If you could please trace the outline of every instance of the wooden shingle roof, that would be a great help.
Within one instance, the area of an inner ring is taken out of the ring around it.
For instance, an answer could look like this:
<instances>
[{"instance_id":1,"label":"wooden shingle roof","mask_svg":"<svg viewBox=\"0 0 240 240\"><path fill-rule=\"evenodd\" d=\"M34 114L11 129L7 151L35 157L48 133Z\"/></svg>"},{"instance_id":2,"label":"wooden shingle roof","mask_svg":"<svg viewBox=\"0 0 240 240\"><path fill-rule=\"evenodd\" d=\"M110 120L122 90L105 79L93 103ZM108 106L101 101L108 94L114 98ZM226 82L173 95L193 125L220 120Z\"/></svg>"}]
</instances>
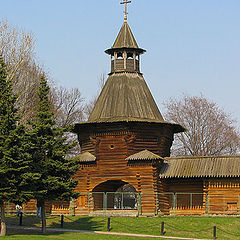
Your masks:
<instances>
[{"instance_id":1,"label":"wooden shingle roof","mask_svg":"<svg viewBox=\"0 0 240 240\"><path fill-rule=\"evenodd\" d=\"M112 47L113 48L138 48L138 45L130 28L127 22L124 22L115 41Z\"/></svg>"},{"instance_id":2,"label":"wooden shingle roof","mask_svg":"<svg viewBox=\"0 0 240 240\"><path fill-rule=\"evenodd\" d=\"M119 49L133 49L140 54L144 53L146 51L143 49L139 48L139 47L131 30L130 27L127 22L124 22L113 45L112 48L106 50L105 52L108 54L110 54L114 52L114 50Z\"/></svg>"},{"instance_id":3,"label":"wooden shingle roof","mask_svg":"<svg viewBox=\"0 0 240 240\"><path fill-rule=\"evenodd\" d=\"M125 69L120 72L112 72L109 76L101 92L89 117L87 122L77 123L74 131L78 132L83 127L109 123L124 122L142 122L153 123L162 127L163 124L171 127L174 133L182 132L186 130L178 124L167 122L164 120L141 73L137 72L129 72ZM119 51L133 51L140 54L146 51L139 48L130 28L127 22L124 23L112 48L105 51L111 55Z\"/></svg>"},{"instance_id":4,"label":"wooden shingle roof","mask_svg":"<svg viewBox=\"0 0 240 240\"><path fill-rule=\"evenodd\" d=\"M204 177L240 177L240 155L236 156L217 156L195 157L190 156L188 157L166 158L164 163L160 171L160 178L181 178Z\"/></svg>"},{"instance_id":5,"label":"wooden shingle roof","mask_svg":"<svg viewBox=\"0 0 240 240\"><path fill-rule=\"evenodd\" d=\"M148 160L146 161L153 160L163 160L163 158L156 154L152 153L153 152L146 150L142 150L144 151L141 151L126 158L126 160L131 161L136 161L143 160L141 161Z\"/></svg>"},{"instance_id":6,"label":"wooden shingle roof","mask_svg":"<svg viewBox=\"0 0 240 240\"><path fill-rule=\"evenodd\" d=\"M78 123L75 126L76 129L81 127L81 125L90 125L98 123L130 122L146 122L158 124L164 124L172 127L174 133L185 131L185 130L181 125L164 121L164 120L159 110L147 85L142 75L138 73L132 73L125 72L121 73L114 73L109 76L107 81L103 89L96 102L87 122Z\"/></svg>"},{"instance_id":7,"label":"wooden shingle roof","mask_svg":"<svg viewBox=\"0 0 240 240\"><path fill-rule=\"evenodd\" d=\"M110 75L100 95L88 120L90 122L104 122L127 121L143 121L164 122L163 118L142 75L135 73L115 73Z\"/></svg>"},{"instance_id":8,"label":"wooden shingle roof","mask_svg":"<svg viewBox=\"0 0 240 240\"><path fill-rule=\"evenodd\" d=\"M92 154L88 152L83 152L85 153L80 154L79 159L80 162L84 163L85 161L85 163L90 162L94 162L96 159L96 157Z\"/></svg>"}]
</instances>

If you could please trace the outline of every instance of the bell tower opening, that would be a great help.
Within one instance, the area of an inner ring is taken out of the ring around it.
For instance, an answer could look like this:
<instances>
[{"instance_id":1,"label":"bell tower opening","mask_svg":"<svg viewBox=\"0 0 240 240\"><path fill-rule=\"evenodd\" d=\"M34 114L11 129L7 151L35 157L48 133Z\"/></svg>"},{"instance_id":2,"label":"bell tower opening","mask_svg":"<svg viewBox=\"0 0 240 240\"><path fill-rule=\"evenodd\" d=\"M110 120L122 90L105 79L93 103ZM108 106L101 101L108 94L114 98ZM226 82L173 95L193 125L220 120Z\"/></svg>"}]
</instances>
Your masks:
<instances>
[{"instance_id":1,"label":"bell tower opening","mask_svg":"<svg viewBox=\"0 0 240 240\"><path fill-rule=\"evenodd\" d=\"M139 62L139 58L140 60L139 54L135 51L129 51L131 50L125 51L119 51L121 50L117 51L112 54L111 55L111 73L116 72L138 72L140 71Z\"/></svg>"},{"instance_id":2,"label":"bell tower opening","mask_svg":"<svg viewBox=\"0 0 240 240\"><path fill-rule=\"evenodd\" d=\"M132 2L130 1L124 0L126 1L121 2L121 4L125 4L125 11L124 22L114 43L112 47L112 48L106 50L105 53L109 54L111 57L111 73L127 72L140 73L140 66L139 62L140 58L140 55L147 51L143 49L139 48L137 43L131 30L127 22L127 4Z\"/></svg>"}]
</instances>

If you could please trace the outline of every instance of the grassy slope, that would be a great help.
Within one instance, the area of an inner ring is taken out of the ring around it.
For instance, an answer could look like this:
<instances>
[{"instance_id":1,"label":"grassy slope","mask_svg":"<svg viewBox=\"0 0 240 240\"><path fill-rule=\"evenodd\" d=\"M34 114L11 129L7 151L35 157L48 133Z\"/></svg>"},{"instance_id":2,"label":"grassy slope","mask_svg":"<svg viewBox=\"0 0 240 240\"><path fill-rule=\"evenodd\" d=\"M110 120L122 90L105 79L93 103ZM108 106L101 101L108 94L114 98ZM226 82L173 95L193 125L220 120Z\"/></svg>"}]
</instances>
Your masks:
<instances>
[{"instance_id":1,"label":"grassy slope","mask_svg":"<svg viewBox=\"0 0 240 240\"><path fill-rule=\"evenodd\" d=\"M212 239L213 233L213 226L217 225L217 233L218 239L231 240L240 239L240 218L234 217L168 217L150 218L138 217L140 218L113 217L111 220L111 231L116 232L121 232L138 233L160 235L161 222L165 221L165 236L191 237ZM106 231L106 227L107 217L80 217L76 216L74 217L65 217L64 222L64 228L72 229L87 230ZM28 226L40 226L40 220L34 216L26 216L23 220L23 225ZM47 223L48 227L60 227L60 217L50 217ZM14 216L8 217L8 224L18 225L18 219ZM107 236L96 236L94 239L108 239ZM92 239L92 236L87 237L83 239ZM66 235L64 234L59 234L59 237ZM113 237L109 235L109 239L113 239ZM64 239L62 238L53 238L52 239ZM127 239L126 237L118 239ZM37 239L41 239L39 235ZM76 238L68 238L72 240ZM224 231L228 232L228 234L223 232ZM222 232L218 229L224 230ZM117 239L115 235L114 239ZM33 237L28 239L34 239ZM82 239L78 237L77 239Z\"/></svg>"}]
</instances>

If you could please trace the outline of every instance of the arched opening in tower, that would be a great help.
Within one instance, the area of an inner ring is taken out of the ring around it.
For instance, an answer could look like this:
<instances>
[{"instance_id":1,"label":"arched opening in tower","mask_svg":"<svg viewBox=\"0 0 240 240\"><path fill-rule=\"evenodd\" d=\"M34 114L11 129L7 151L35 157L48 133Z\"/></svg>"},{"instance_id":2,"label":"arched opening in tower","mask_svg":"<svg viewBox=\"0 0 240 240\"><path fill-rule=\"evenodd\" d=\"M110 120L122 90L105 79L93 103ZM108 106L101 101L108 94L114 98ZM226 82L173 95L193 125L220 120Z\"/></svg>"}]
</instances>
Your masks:
<instances>
[{"instance_id":1,"label":"arched opening in tower","mask_svg":"<svg viewBox=\"0 0 240 240\"><path fill-rule=\"evenodd\" d=\"M124 181L120 180L109 180L107 181L102 183L98 185L92 190L93 208L95 210L133 210L138 208L138 201L139 195L135 188L130 184Z\"/></svg>"}]
</instances>

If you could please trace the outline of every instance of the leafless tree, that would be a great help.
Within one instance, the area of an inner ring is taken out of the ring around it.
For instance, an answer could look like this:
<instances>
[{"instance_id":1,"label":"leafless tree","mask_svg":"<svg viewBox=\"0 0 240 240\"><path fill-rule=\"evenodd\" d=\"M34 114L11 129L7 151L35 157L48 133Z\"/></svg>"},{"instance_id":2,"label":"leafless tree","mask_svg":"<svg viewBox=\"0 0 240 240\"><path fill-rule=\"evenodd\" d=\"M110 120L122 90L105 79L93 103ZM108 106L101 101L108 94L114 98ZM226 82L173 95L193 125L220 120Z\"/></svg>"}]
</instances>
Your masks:
<instances>
[{"instance_id":1,"label":"leafless tree","mask_svg":"<svg viewBox=\"0 0 240 240\"><path fill-rule=\"evenodd\" d=\"M107 79L107 76L105 72L103 73L101 73L99 79L99 90L98 95L99 95L105 84Z\"/></svg>"},{"instance_id":2,"label":"leafless tree","mask_svg":"<svg viewBox=\"0 0 240 240\"><path fill-rule=\"evenodd\" d=\"M37 63L34 51L35 44L35 40L31 32L27 32L16 27L9 25L7 21L0 21L0 53L7 64L8 76L14 83L13 88L18 97L17 104L21 118L21 123L26 123L34 118L38 99L38 88L41 74L47 75L39 63ZM84 100L79 90L75 88L69 90L62 87L56 87L53 79L51 82L51 92L50 96L56 124L61 127L67 127L75 123L83 120L84 116L83 102ZM72 141L76 140L75 134L67 133L68 141Z\"/></svg>"},{"instance_id":3,"label":"leafless tree","mask_svg":"<svg viewBox=\"0 0 240 240\"><path fill-rule=\"evenodd\" d=\"M52 87L51 90L51 100L53 108L54 116L57 126L62 127L67 127L75 123L83 121L84 117L84 104L83 106L84 99L81 93L78 88L66 89L68 88L60 87Z\"/></svg>"},{"instance_id":4,"label":"leafless tree","mask_svg":"<svg viewBox=\"0 0 240 240\"><path fill-rule=\"evenodd\" d=\"M21 116L22 116L21 120L24 122L32 118L35 109L37 98L37 92L40 76L43 71L39 64L37 64L35 55L34 50L35 41L32 33L19 29L13 26L9 25L7 21L0 21L0 53L4 59L7 64L8 75L8 79L12 80L14 84L13 89L18 96L17 104L20 110Z\"/></svg>"},{"instance_id":5,"label":"leafless tree","mask_svg":"<svg viewBox=\"0 0 240 240\"><path fill-rule=\"evenodd\" d=\"M56 121L56 126L66 128L71 126L76 123L80 122L84 120L84 99L82 96L81 92L76 88L69 89L62 87L58 87L54 86L54 82L51 86L50 98L53 110L55 122ZM77 142L77 135L72 133L69 130L66 134L67 140L70 143ZM79 144L75 144L77 145L70 151L69 156L73 156L79 153L80 152L80 148Z\"/></svg>"},{"instance_id":6,"label":"leafless tree","mask_svg":"<svg viewBox=\"0 0 240 240\"><path fill-rule=\"evenodd\" d=\"M171 99L164 103L167 110L166 115L166 120L180 124L186 129L185 133L176 134L172 152L174 156L192 155L199 156L214 155L235 154L239 153L240 147L240 136L238 131L234 124L235 122L231 116L218 107L216 103L210 101L203 96L194 96L192 97L184 95L182 99Z\"/></svg>"},{"instance_id":7,"label":"leafless tree","mask_svg":"<svg viewBox=\"0 0 240 240\"><path fill-rule=\"evenodd\" d=\"M99 83L99 87L97 92L95 96L93 96L85 106L84 113L85 113L85 117L88 118L91 113L98 98L98 97L100 94L106 82L107 78L107 77L106 73L102 73L99 78L98 85Z\"/></svg>"},{"instance_id":8,"label":"leafless tree","mask_svg":"<svg viewBox=\"0 0 240 240\"><path fill-rule=\"evenodd\" d=\"M84 111L86 118L87 118L87 120L90 115L95 105L98 98L98 95L96 95L90 100L89 100L85 106Z\"/></svg>"}]
</instances>

